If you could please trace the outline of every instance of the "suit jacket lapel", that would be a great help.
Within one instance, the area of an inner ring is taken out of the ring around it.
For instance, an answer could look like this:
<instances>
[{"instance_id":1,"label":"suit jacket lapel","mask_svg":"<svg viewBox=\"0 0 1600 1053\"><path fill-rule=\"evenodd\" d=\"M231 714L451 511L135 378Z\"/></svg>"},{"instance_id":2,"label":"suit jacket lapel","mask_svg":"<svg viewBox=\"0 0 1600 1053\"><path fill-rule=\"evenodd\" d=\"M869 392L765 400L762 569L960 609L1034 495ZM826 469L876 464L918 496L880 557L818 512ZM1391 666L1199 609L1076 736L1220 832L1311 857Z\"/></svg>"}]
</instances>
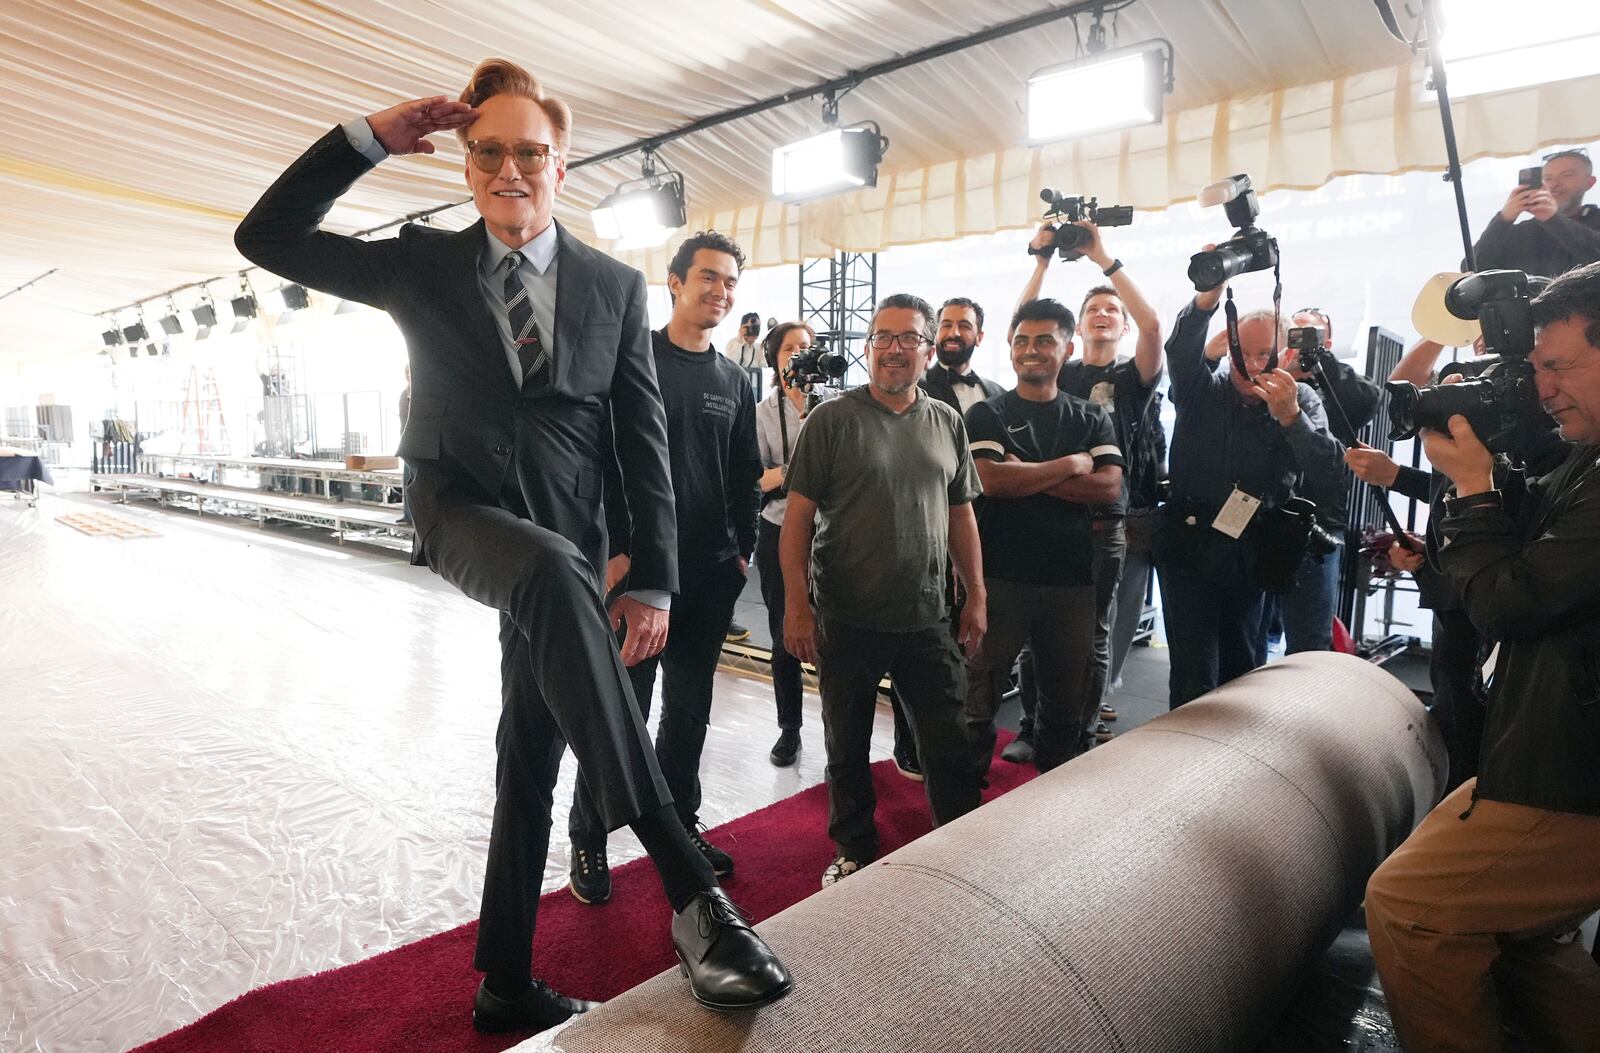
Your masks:
<instances>
[{"instance_id":1,"label":"suit jacket lapel","mask_svg":"<svg viewBox=\"0 0 1600 1053\"><path fill-rule=\"evenodd\" d=\"M492 371L507 385L516 387L501 338L483 298L483 293L478 280L478 265L487 235L482 218L472 225L443 239L443 265L441 269L447 287L448 299L460 313L464 324L471 336L470 345L484 356L481 367Z\"/></svg>"},{"instance_id":2,"label":"suit jacket lapel","mask_svg":"<svg viewBox=\"0 0 1600 1053\"><path fill-rule=\"evenodd\" d=\"M555 344L552 352L555 369L553 378L558 384L567 373L570 362L569 356L582 347L581 332L595 294L595 266L592 250L572 236L564 227L558 223L557 285L555 319Z\"/></svg>"}]
</instances>

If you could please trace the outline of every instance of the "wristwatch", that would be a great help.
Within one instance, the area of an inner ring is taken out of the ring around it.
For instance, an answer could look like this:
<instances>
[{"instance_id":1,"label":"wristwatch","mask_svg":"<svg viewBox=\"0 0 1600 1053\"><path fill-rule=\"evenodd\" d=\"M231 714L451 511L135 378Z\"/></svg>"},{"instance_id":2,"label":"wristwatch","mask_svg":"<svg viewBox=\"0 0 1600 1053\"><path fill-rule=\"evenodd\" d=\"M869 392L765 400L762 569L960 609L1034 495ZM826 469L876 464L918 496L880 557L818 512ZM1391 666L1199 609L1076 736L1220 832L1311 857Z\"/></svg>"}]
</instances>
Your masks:
<instances>
[{"instance_id":1,"label":"wristwatch","mask_svg":"<svg viewBox=\"0 0 1600 1053\"><path fill-rule=\"evenodd\" d=\"M1114 259L1110 266L1103 270L1103 275L1107 277L1111 276L1117 271L1123 267L1123 262L1119 259Z\"/></svg>"}]
</instances>

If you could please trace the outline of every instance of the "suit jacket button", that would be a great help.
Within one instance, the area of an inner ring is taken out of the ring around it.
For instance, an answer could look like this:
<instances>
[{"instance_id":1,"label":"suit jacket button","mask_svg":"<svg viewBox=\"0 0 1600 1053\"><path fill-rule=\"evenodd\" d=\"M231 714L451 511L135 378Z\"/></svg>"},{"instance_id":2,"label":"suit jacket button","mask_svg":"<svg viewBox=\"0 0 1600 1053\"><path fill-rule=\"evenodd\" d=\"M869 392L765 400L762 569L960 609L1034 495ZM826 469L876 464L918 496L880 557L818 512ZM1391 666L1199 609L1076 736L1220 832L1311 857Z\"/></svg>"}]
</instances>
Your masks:
<instances>
[{"instance_id":1,"label":"suit jacket button","mask_svg":"<svg viewBox=\"0 0 1600 1053\"><path fill-rule=\"evenodd\" d=\"M494 451L495 454L501 456L506 456L511 453L511 449L510 445L502 443L495 446Z\"/></svg>"}]
</instances>

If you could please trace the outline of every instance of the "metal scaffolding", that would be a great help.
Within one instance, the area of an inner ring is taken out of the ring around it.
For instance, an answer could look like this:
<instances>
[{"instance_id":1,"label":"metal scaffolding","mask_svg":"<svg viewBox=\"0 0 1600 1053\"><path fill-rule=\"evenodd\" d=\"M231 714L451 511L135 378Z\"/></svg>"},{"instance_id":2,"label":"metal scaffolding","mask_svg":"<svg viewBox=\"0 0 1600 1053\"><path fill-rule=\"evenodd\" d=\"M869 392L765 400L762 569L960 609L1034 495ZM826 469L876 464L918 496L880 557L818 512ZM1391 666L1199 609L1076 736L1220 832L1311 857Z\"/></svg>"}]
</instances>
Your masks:
<instances>
[{"instance_id":1,"label":"metal scaffolding","mask_svg":"<svg viewBox=\"0 0 1600 1053\"><path fill-rule=\"evenodd\" d=\"M799 267L800 318L811 325L830 346L846 354L851 364L843 382L848 386L866 383L865 340L876 305L877 253L840 253L830 257L805 260Z\"/></svg>"}]
</instances>

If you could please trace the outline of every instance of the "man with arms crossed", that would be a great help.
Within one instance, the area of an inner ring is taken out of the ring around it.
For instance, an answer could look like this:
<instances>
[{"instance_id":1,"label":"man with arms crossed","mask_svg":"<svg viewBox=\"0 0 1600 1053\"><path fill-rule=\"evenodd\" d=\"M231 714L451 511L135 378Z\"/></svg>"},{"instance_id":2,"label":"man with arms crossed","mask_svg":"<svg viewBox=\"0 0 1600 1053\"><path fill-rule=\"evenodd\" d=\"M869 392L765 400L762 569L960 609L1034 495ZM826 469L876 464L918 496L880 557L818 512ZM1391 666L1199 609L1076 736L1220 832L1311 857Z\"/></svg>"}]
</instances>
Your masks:
<instances>
[{"instance_id":1,"label":"man with arms crossed","mask_svg":"<svg viewBox=\"0 0 1600 1053\"><path fill-rule=\"evenodd\" d=\"M1071 346L1072 312L1057 301L1039 298L1022 304L1011 321L1011 352L1018 388L973 407L966 416L971 449L986 496L979 523L990 614L989 631L969 667L966 715L979 772L987 772L994 745L994 716L1019 651L1030 639L1038 692L1033 739L1035 761L1045 771L1077 756L1084 747L1083 731L1100 704L1089 672L1093 659L1097 609L1091 524L1093 509L1116 499L1122 491L1123 461L1109 415L1097 404L1059 392L1055 381Z\"/></svg>"}]
</instances>

